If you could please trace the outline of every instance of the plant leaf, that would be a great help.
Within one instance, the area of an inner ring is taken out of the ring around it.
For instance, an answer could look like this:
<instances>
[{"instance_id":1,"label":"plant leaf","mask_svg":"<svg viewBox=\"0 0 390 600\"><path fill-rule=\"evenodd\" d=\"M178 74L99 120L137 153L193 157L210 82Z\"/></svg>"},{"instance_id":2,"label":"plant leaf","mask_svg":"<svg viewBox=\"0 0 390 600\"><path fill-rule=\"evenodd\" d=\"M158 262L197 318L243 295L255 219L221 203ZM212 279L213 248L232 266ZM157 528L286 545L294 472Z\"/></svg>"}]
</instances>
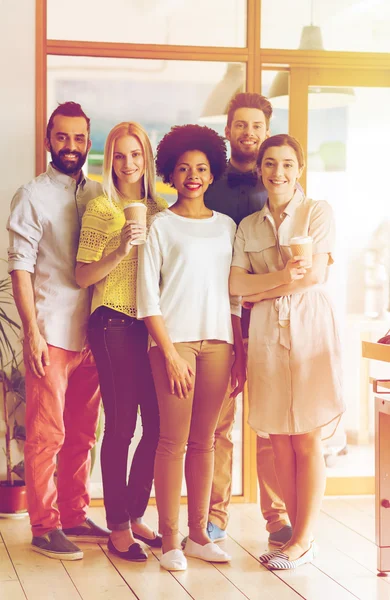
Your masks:
<instances>
[{"instance_id":1,"label":"plant leaf","mask_svg":"<svg viewBox=\"0 0 390 600\"><path fill-rule=\"evenodd\" d=\"M12 472L14 473L23 480L25 480L25 473L24 460L21 461L13 467Z\"/></svg>"},{"instance_id":2,"label":"plant leaf","mask_svg":"<svg viewBox=\"0 0 390 600\"><path fill-rule=\"evenodd\" d=\"M21 441L25 441L26 439L26 430L24 426L19 424L15 422L13 430L13 439Z\"/></svg>"}]
</instances>

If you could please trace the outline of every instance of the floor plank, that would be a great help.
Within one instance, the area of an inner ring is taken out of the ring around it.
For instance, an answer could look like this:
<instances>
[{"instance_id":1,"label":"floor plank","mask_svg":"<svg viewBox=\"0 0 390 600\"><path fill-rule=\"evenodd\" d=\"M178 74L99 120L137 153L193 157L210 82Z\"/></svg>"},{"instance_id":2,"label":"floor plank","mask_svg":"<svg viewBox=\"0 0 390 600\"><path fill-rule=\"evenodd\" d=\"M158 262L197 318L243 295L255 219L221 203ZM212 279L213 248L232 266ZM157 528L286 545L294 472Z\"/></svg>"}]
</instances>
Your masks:
<instances>
[{"instance_id":1,"label":"floor plank","mask_svg":"<svg viewBox=\"0 0 390 600\"><path fill-rule=\"evenodd\" d=\"M322 544L319 538L320 546L320 553L316 560L316 566L343 587L348 590L361 600L390 600L390 586L385 579L379 578L371 571L357 562L346 554L335 549L331 549L330 545Z\"/></svg>"},{"instance_id":2,"label":"floor plank","mask_svg":"<svg viewBox=\"0 0 390 600\"><path fill-rule=\"evenodd\" d=\"M376 555L376 545L365 537L325 513L321 513L319 521L319 526L317 532L317 537L322 545L327 542L375 574L377 573L376 564L377 560Z\"/></svg>"},{"instance_id":3,"label":"floor plank","mask_svg":"<svg viewBox=\"0 0 390 600\"><path fill-rule=\"evenodd\" d=\"M345 589L337 582L322 571L316 567L316 563L305 565L294 571L281 571L273 572L272 575L291 588L299 595L307 600L329 600L329 598L337 598L337 600L351 600L357 597L349 591ZM256 520L256 514L251 511L251 515L242 512L239 519L231 518L229 525L229 532L232 537L254 556L257 556L266 549L266 543L267 535L262 529L264 522L261 516ZM253 534L254 529L258 535L257 539ZM267 571L267 568L261 566L260 569ZM255 528L252 526L255 522Z\"/></svg>"},{"instance_id":4,"label":"floor plank","mask_svg":"<svg viewBox=\"0 0 390 600\"><path fill-rule=\"evenodd\" d=\"M149 554L149 559L143 563L133 563L107 553L109 559L123 578L128 584L140 600L156 599L161 600L189 600L190 596L175 578L167 571L160 567L158 558L160 554L159 550L153 550L153 554L147 546L143 546Z\"/></svg>"},{"instance_id":5,"label":"floor plank","mask_svg":"<svg viewBox=\"0 0 390 600\"><path fill-rule=\"evenodd\" d=\"M375 515L366 511L363 512L349 500L349 502L342 498L338 498L336 503L333 499L327 498L323 501L322 511L335 519L344 525L357 532L368 540L375 542Z\"/></svg>"},{"instance_id":6,"label":"floor plank","mask_svg":"<svg viewBox=\"0 0 390 600\"><path fill-rule=\"evenodd\" d=\"M0 537L0 583L11 581L19 581L15 570L13 566L6 548Z\"/></svg>"},{"instance_id":7,"label":"floor plank","mask_svg":"<svg viewBox=\"0 0 390 600\"><path fill-rule=\"evenodd\" d=\"M258 557L267 547L268 535L258 505L232 505L228 539L221 545L233 556L230 564L213 564L189 558L189 567L186 572L170 573L159 567L160 550L147 549L150 558L144 563L131 563L111 555L106 548L92 544L80 544L84 551L84 561L62 562L48 559L30 550L31 536L27 519L19 522L0 519L0 600L135 600L244 600L334 600L390 600L390 578L378 578L376 568L376 547L373 540L374 504L372 497L356 498L325 498L316 536L321 552L312 565L303 566L295 571L270 572L259 563ZM101 525L105 523L104 509L97 507L90 510L90 516ZM157 518L156 507L147 508L146 521L156 529ZM180 506L180 530L186 534L187 506Z\"/></svg>"},{"instance_id":8,"label":"floor plank","mask_svg":"<svg viewBox=\"0 0 390 600\"><path fill-rule=\"evenodd\" d=\"M98 544L84 544L78 544L84 552L84 556L83 560L77 561L64 561L64 567L78 592L83 600L134 600L136 596L112 564L102 549Z\"/></svg>"},{"instance_id":9,"label":"floor plank","mask_svg":"<svg viewBox=\"0 0 390 600\"><path fill-rule=\"evenodd\" d=\"M265 522L262 518L259 508L255 505L248 505L249 510L243 510L236 506L232 508L228 531L230 536L226 542L220 543L222 547L232 555L232 562L228 565L217 565L217 568L251 599L278 600L298 600L300 596L271 572L261 566L258 558L261 553L268 548L267 544L268 534L265 528ZM255 538L255 542L252 548L252 553L248 551L246 540L250 538Z\"/></svg>"},{"instance_id":10,"label":"floor plank","mask_svg":"<svg viewBox=\"0 0 390 600\"><path fill-rule=\"evenodd\" d=\"M31 550L30 546L31 536L28 520L18 521L0 519L0 532L8 551L15 569L28 600L80 600L81 597L63 566L61 561L50 559Z\"/></svg>"},{"instance_id":11,"label":"floor plank","mask_svg":"<svg viewBox=\"0 0 390 600\"><path fill-rule=\"evenodd\" d=\"M26 600L26 597L23 591L21 584L17 581L2 581L0 585L0 596L1 600Z\"/></svg>"},{"instance_id":12,"label":"floor plank","mask_svg":"<svg viewBox=\"0 0 390 600\"><path fill-rule=\"evenodd\" d=\"M232 556L232 560L230 564L224 564L216 565L216 568L251 600L257 600L259 597L262 600L298 600L300 597L297 593L282 582L271 572L261 566L259 561L249 553L238 543L230 537L226 542L221 543L221 547L227 551Z\"/></svg>"},{"instance_id":13,"label":"floor plank","mask_svg":"<svg viewBox=\"0 0 390 600\"><path fill-rule=\"evenodd\" d=\"M349 506L353 507L356 509L368 514L374 518L375 512L375 496L346 496L342 498L342 500ZM341 499L339 497L337 500ZM327 500L325 498L325 503Z\"/></svg>"}]
</instances>

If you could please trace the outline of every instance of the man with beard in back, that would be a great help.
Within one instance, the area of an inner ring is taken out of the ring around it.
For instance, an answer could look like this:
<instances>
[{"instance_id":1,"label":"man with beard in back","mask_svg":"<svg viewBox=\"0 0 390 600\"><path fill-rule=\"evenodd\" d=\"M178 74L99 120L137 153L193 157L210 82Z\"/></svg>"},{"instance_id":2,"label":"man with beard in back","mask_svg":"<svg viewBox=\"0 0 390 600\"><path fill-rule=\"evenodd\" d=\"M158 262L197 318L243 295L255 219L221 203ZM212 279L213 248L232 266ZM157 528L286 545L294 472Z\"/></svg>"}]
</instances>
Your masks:
<instances>
[{"instance_id":1,"label":"man with beard in back","mask_svg":"<svg viewBox=\"0 0 390 600\"><path fill-rule=\"evenodd\" d=\"M100 404L98 376L91 352L86 343L86 328L90 310L89 291L77 286L74 275L81 219L88 201L101 193L100 184L86 178L82 171L90 146L90 121L78 103L67 102L58 106L49 119L44 146L53 158L46 172L20 188L13 197L8 225L10 244L8 255L15 302L22 322L24 338L23 349L26 372L26 440L24 452L28 505L33 537L32 549L51 558L74 560L82 558L84 554L72 541L106 542L110 532L96 525L86 514L90 499L87 488L90 468L90 450L94 444Z\"/></svg>"},{"instance_id":2,"label":"man with beard in back","mask_svg":"<svg viewBox=\"0 0 390 600\"><path fill-rule=\"evenodd\" d=\"M225 135L231 146L231 157L223 177L209 187L204 199L207 207L232 217L238 225L243 218L263 208L267 198L267 193L256 171L256 161L261 143L270 135L269 127L272 114L272 106L266 98L256 93L239 93L232 98L227 109L227 125L225 129ZM226 529L228 521L228 507L231 497L231 491L233 456L233 443L231 437L234 421L236 402L230 395L229 390L223 403L215 435L215 466L209 513L208 534L213 541L220 541L226 538ZM257 469L260 492L260 503L263 516L267 523L270 545L281 546L290 539L292 531L286 509L281 497L274 465L273 451L269 440L257 436ZM242 319L243 338L248 338L249 311L243 310Z\"/></svg>"}]
</instances>

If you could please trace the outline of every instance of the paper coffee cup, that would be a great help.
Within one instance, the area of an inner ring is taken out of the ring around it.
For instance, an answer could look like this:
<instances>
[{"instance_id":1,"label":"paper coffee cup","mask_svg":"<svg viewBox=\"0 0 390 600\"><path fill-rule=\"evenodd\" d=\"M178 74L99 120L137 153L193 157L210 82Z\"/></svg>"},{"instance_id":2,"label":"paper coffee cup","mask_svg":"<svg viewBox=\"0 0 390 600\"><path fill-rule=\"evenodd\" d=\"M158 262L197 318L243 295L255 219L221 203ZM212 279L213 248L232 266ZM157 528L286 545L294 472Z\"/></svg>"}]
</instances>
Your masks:
<instances>
[{"instance_id":1,"label":"paper coffee cup","mask_svg":"<svg viewBox=\"0 0 390 600\"><path fill-rule=\"evenodd\" d=\"M134 245L140 245L146 242L146 221L147 209L146 205L141 202L134 202L124 206L124 213L126 221L133 220L139 223L145 227L145 232L142 236L135 240L131 242L133 246Z\"/></svg>"},{"instance_id":2,"label":"paper coffee cup","mask_svg":"<svg viewBox=\"0 0 390 600\"><path fill-rule=\"evenodd\" d=\"M309 236L298 236L290 239L290 247L293 257L297 256L301 256L306 259L308 268L312 266L312 245L313 239Z\"/></svg>"}]
</instances>

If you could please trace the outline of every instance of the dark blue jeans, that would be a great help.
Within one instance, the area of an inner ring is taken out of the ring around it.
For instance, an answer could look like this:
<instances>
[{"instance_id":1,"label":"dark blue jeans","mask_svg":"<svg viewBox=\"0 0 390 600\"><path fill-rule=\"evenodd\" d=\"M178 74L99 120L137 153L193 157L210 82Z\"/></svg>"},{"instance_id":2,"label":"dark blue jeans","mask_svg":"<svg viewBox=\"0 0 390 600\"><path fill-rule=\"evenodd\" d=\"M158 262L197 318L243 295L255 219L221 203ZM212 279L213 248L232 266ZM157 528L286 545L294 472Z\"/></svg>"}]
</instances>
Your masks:
<instances>
[{"instance_id":1,"label":"dark blue jeans","mask_svg":"<svg viewBox=\"0 0 390 600\"><path fill-rule=\"evenodd\" d=\"M105 427L101 453L101 462L105 508L108 527L113 530L120 530L129 528L129 520L136 520L143 516L149 499L153 478L155 453L159 436L159 415L156 394L147 352L147 331L143 322L106 307L99 307L90 317L88 329L88 337L98 370L101 391L105 414ZM134 455L128 480L128 452L136 425L139 406L142 420L142 436Z\"/></svg>"}]
</instances>

